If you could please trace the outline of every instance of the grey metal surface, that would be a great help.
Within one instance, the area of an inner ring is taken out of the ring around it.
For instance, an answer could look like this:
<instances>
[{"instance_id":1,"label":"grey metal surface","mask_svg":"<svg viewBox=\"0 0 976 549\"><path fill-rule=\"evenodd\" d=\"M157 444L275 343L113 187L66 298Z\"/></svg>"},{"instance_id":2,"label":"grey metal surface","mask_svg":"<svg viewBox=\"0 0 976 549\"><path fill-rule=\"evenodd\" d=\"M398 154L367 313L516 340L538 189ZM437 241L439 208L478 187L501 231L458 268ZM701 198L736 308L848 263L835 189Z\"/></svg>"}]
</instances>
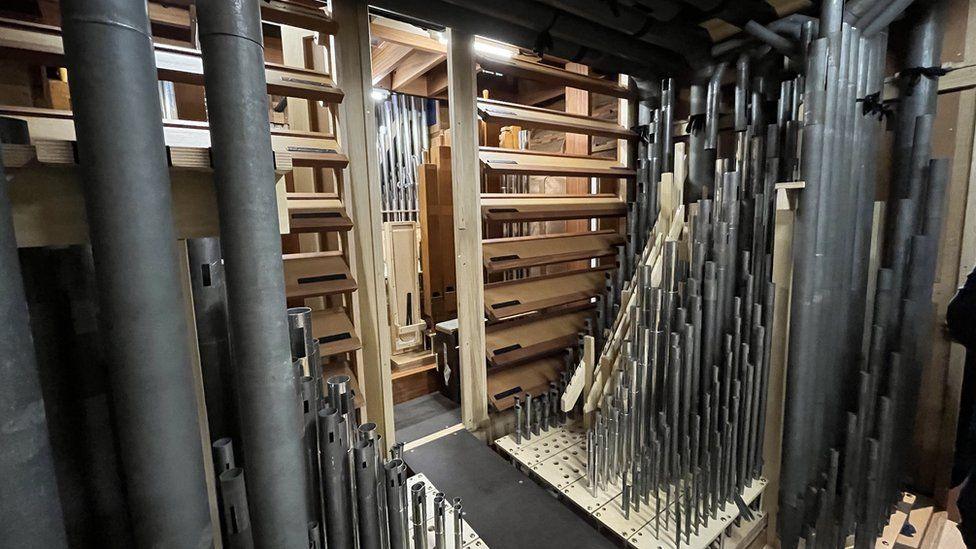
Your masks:
<instances>
[{"instance_id":1,"label":"grey metal surface","mask_svg":"<svg viewBox=\"0 0 976 549\"><path fill-rule=\"evenodd\" d=\"M300 547L307 544L307 510L300 407L297 402L286 319L285 293L270 133L260 17L257 2L228 2L208 0L197 3L198 17L222 243L225 260L232 350L236 365L243 457L247 469L254 540L258 547Z\"/></svg>"},{"instance_id":2,"label":"grey metal surface","mask_svg":"<svg viewBox=\"0 0 976 549\"><path fill-rule=\"evenodd\" d=\"M70 86L90 238L94 253L103 336L107 346L116 424L128 504L137 546L207 547L212 543L211 529L186 324L178 267L169 173L158 94L158 83L146 4L122 0L64 0L61 12L66 65L72 74Z\"/></svg>"},{"instance_id":3,"label":"grey metal surface","mask_svg":"<svg viewBox=\"0 0 976 549\"><path fill-rule=\"evenodd\" d=\"M404 459L412 470L424 473L436 487L448 494L460 496L463 500L465 518L490 548L520 548L524 547L561 549L568 547L608 548L617 546L593 529L545 490L526 478L495 452L468 432L463 430L435 440L405 452Z\"/></svg>"},{"instance_id":4,"label":"grey metal surface","mask_svg":"<svg viewBox=\"0 0 976 549\"><path fill-rule=\"evenodd\" d=\"M398 442L407 443L424 437L460 423L461 417L459 405L439 393L433 393L398 404L394 406L394 418L396 425L396 438Z\"/></svg>"},{"instance_id":5,"label":"grey metal surface","mask_svg":"<svg viewBox=\"0 0 976 549\"><path fill-rule=\"evenodd\" d=\"M11 208L7 193L7 180L3 162L0 157L0 271L0 316L3 320L3 329L0 334L0 380L0 425L11 426L0 430L0 515L0 546L23 547L33 544L54 548L67 547L67 542L38 370L33 347L26 298L18 255ZM0 123L4 127L14 125L26 132L26 123L4 119Z\"/></svg>"}]
</instances>

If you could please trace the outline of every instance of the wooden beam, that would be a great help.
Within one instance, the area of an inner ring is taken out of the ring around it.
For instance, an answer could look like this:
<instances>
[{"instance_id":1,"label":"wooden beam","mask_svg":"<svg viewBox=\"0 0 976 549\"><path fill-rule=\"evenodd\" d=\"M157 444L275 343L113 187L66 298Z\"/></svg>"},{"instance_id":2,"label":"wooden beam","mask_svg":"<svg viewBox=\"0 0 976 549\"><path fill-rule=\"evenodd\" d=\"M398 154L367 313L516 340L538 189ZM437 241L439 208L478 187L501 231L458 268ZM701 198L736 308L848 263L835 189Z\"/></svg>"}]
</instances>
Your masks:
<instances>
[{"instance_id":1,"label":"wooden beam","mask_svg":"<svg viewBox=\"0 0 976 549\"><path fill-rule=\"evenodd\" d=\"M376 85L393 72L397 67L413 50L409 47L387 42L383 42L371 52L371 57L372 85Z\"/></svg>"},{"instance_id":2,"label":"wooden beam","mask_svg":"<svg viewBox=\"0 0 976 549\"><path fill-rule=\"evenodd\" d=\"M337 25L325 11L324 6L319 8L312 8L304 5L300 2L296 2L289 0L260 0L260 7L262 20L273 23L306 29L326 34L334 34L337 29Z\"/></svg>"},{"instance_id":3,"label":"wooden beam","mask_svg":"<svg viewBox=\"0 0 976 549\"><path fill-rule=\"evenodd\" d=\"M517 56L510 59L483 55L478 58L481 65L493 71L538 81L559 86L566 86L620 98L629 98L634 96L633 92L613 81L575 73L564 69L539 63Z\"/></svg>"},{"instance_id":4,"label":"wooden beam","mask_svg":"<svg viewBox=\"0 0 976 549\"><path fill-rule=\"evenodd\" d=\"M443 62L447 57L443 54L437 54L419 51L413 51L410 55L397 66L393 74L392 87L393 91L399 91L406 86L419 78L435 67Z\"/></svg>"},{"instance_id":5,"label":"wooden beam","mask_svg":"<svg viewBox=\"0 0 976 549\"><path fill-rule=\"evenodd\" d=\"M477 83L475 71L474 36L449 29L448 70L452 143L451 154L455 252L457 287L464 290L457 293L460 348L462 422L468 430L474 431L483 429L488 422L487 397L487 375L485 359L484 296L481 263L481 245L480 168L478 142L478 124L475 100L477 96Z\"/></svg>"},{"instance_id":6,"label":"wooden beam","mask_svg":"<svg viewBox=\"0 0 976 549\"><path fill-rule=\"evenodd\" d=\"M352 234L349 258L359 276L359 288L354 297L358 302L365 378L362 382L366 392L366 410L369 421L376 423L378 432L389 447L395 442L392 383L390 368L390 343L388 335L387 295L382 265L381 211L379 173L379 161L375 144L377 140L373 101L366 95L371 88L372 79L369 34L369 17L366 3L344 0L333 3L333 16L339 27L335 37L337 77L340 82L347 82L350 90L340 109L341 143L344 150L356 150L345 172L344 181L348 184L345 201L355 224Z\"/></svg>"},{"instance_id":7,"label":"wooden beam","mask_svg":"<svg viewBox=\"0 0 976 549\"><path fill-rule=\"evenodd\" d=\"M386 42L406 46L415 50L426 52L446 55L447 51L446 45L437 40L425 35L396 28L377 20L370 24L370 31L371 37Z\"/></svg>"}]
</instances>

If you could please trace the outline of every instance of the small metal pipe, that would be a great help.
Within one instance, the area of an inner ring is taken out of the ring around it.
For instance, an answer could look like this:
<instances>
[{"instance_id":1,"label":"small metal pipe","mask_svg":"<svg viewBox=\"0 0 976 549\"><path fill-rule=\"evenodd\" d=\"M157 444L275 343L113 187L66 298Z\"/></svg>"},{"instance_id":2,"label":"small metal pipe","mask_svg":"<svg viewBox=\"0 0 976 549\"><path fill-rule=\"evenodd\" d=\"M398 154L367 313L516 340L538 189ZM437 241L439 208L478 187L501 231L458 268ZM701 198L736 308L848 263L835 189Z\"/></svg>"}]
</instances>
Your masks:
<instances>
[{"instance_id":1,"label":"small metal pipe","mask_svg":"<svg viewBox=\"0 0 976 549\"><path fill-rule=\"evenodd\" d=\"M413 549L428 549L428 543L426 525L427 516L425 483L419 482L410 487L411 505L411 518L413 537Z\"/></svg>"},{"instance_id":2,"label":"small metal pipe","mask_svg":"<svg viewBox=\"0 0 976 549\"><path fill-rule=\"evenodd\" d=\"M390 549L410 549L408 515L406 466L402 460L398 458L392 460L385 465L385 482L388 516Z\"/></svg>"},{"instance_id":3,"label":"small metal pipe","mask_svg":"<svg viewBox=\"0 0 976 549\"><path fill-rule=\"evenodd\" d=\"M251 549L255 547L250 521L248 500L245 487L244 472L242 468L233 468L222 472L218 476L218 483L221 507L223 544L230 549Z\"/></svg>"}]
</instances>

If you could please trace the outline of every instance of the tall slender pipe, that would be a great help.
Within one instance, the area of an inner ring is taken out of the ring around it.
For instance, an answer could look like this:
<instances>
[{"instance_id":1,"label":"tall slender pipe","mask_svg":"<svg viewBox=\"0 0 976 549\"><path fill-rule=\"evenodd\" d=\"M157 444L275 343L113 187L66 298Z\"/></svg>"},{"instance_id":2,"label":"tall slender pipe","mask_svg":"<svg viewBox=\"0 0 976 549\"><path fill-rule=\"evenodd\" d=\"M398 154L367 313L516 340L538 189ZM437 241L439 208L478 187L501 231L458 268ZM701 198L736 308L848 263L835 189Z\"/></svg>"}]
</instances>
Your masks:
<instances>
[{"instance_id":1,"label":"tall slender pipe","mask_svg":"<svg viewBox=\"0 0 976 549\"><path fill-rule=\"evenodd\" d=\"M95 262L103 333L109 358L109 370L129 509L137 546L200 547L213 543L188 345L188 336L178 272L171 192L158 93L158 84L146 3L120 0L64 0L61 4L64 47L68 66L87 214Z\"/></svg>"},{"instance_id":2,"label":"tall slender pipe","mask_svg":"<svg viewBox=\"0 0 976 549\"><path fill-rule=\"evenodd\" d=\"M2 159L0 157L0 316L3 320L3 329L0 334L0 380L0 425L9 426L0 430L0 514L0 547L19 547L36 546L56 548L68 547L56 480L43 399L30 328L27 304L17 250L11 208L7 193L7 181ZM26 123L3 118L0 123L4 128L3 135L18 133L5 131L8 125L21 126L26 135Z\"/></svg>"},{"instance_id":3,"label":"tall slender pipe","mask_svg":"<svg viewBox=\"0 0 976 549\"><path fill-rule=\"evenodd\" d=\"M224 275L218 236L205 238L187 239L194 312L209 426L211 438L228 437L239 440L236 397L234 382L234 368L231 361L227 321L227 306Z\"/></svg>"},{"instance_id":4,"label":"tall slender pipe","mask_svg":"<svg viewBox=\"0 0 976 549\"><path fill-rule=\"evenodd\" d=\"M286 304L271 147L261 25L258 4L255 0L201 0L197 4L223 252L225 261L232 350L236 360L243 450L247 470L255 544L259 547L303 547L307 542L307 511L300 410L296 400L286 316Z\"/></svg>"}]
</instances>

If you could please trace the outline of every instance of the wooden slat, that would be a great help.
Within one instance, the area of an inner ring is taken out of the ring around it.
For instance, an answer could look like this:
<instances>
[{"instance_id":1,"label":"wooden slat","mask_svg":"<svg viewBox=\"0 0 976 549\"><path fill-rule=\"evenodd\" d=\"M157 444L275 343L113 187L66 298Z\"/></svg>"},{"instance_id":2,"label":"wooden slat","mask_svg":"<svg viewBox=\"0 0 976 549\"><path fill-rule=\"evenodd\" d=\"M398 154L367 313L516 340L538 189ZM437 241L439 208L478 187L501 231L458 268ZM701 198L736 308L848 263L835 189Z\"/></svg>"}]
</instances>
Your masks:
<instances>
[{"instance_id":1,"label":"wooden slat","mask_svg":"<svg viewBox=\"0 0 976 549\"><path fill-rule=\"evenodd\" d=\"M370 25L370 32L371 38L380 40L386 42L409 47L413 49L432 53L447 54L447 49L446 45L437 40L421 34L407 31L384 24L379 21L373 21Z\"/></svg>"},{"instance_id":2,"label":"wooden slat","mask_svg":"<svg viewBox=\"0 0 976 549\"><path fill-rule=\"evenodd\" d=\"M337 29L337 25L325 11L324 6L315 8L309 7L300 3L288 0L260 0L261 17L264 21L306 29L326 34L334 34Z\"/></svg>"},{"instance_id":3,"label":"wooden slat","mask_svg":"<svg viewBox=\"0 0 976 549\"><path fill-rule=\"evenodd\" d=\"M444 62L447 57L443 54L437 54L419 51L414 51L396 67L393 73L391 88L395 91L402 91L405 87L424 75L430 70Z\"/></svg>"},{"instance_id":4,"label":"wooden slat","mask_svg":"<svg viewBox=\"0 0 976 549\"><path fill-rule=\"evenodd\" d=\"M601 231L493 239L483 241L483 255L484 265L489 274L512 269L532 267L615 255L614 246L624 243L623 237L615 231L609 230Z\"/></svg>"},{"instance_id":5,"label":"wooden slat","mask_svg":"<svg viewBox=\"0 0 976 549\"><path fill-rule=\"evenodd\" d=\"M579 332L583 331L585 319L593 316L591 309L552 316L547 315L522 322L516 320L486 327L486 357L493 366L500 368L518 365L538 358L560 352L567 347L576 347Z\"/></svg>"},{"instance_id":6,"label":"wooden slat","mask_svg":"<svg viewBox=\"0 0 976 549\"><path fill-rule=\"evenodd\" d=\"M621 217L626 215L626 204L617 197L600 195L550 195L538 198L518 197L501 197L495 195L482 198L482 213L487 221L545 221L571 219Z\"/></svg>"},{"instance_id":7,"label":"wooden slat","mask_svg":"<svg viewBox=\"0 0 976 549\"><path fill-rule=\"evenodd\" d=\"M314 252L311 253L287 254L283 256L286 287L286 296L290 298L307 298L354 292L357 287L356 282L350 272L349 268L340 252Z\"/></svg>"},{"instance_id":8,"label":"wooden slat","mask_svg":"<svg viewBox=\"0 0 976 549\"><path fill-rule=\"evenodd\" d=\"M336 197L332 198L330 194L324 193L319 197L319 193L287 193L286 198L291 233L330 232L345 232L350 230L353 224L341 200ZM310 194L315 197L306 198Z\"/></svg>"},{"instance_id":9,"label":"wooden slat","mask_svg":"<svg viewBox=\"0 0 976 549\"><path fill-rule=\"evenodd\" d=\"M560 68L542 64L517 57L510 59L481 55L478 60L480 65L493 71L550 84L586 90L592 92L619 98L630 98L636 95L628 89L612 81L578 74Z\"/></svg>"},{"instance_id":10,"label":"wooden slat","mask_svg":"<svg viewBox=\"0 0 976 549\"><path fill-rule=\"evenodd\" d=\"M636 139L636 134L612 121L604 120L588 116L488 99L478 98L478 112L485 122L520 126L524 128L553 130L571 133L620 139Z\"/></svg>"},{"instance_id":11,"label":"wooden slat","mask_svg":"<svg viewBox=\"0 0 976 549\"><path fill-rule=\"evenodd\" d=\"M612 160L584 156L498 148L492 147L480 147L479 156L482 166L489 174L538 175L592 177L617 178L635 178L636 172Z\"/></svg>"},{"instance_id":12,"label":"wooden slat","mask_svg":"<svg viewBox=\"0 0 976 549\"><path fill-rule=\"evenodd\" d=\"M490 370L487 375L488 400L496 410L501 411L511 408L514 404L514 397L519 396L521 400L526 392L537 396L548 389L550 381L556 380L563 366L563 359L559 357L547 357L523 365L518 367L499 370Z\"/></svg>"},{"instance_id":13,"label":"wooden slat","mask_svg":"<svg viewBox=\"0 0 976 549\"><path fill-rule=\"evenodd\" d=\"M411 54L412 49L406 46L387 42L381 44L371 51L372 80L373 85L377 85L397 68L398 64Z\"/></svg>"},{"instance_id":14,"label":"wooden slat","mask_svg":"<svg viewBox=\"0 0 976 549\"><path fill-rule=\"evenodd\" d=\"M485 312L491 320L500 320L531 312L584 301L599 295L604 290L606 273L614 267L603 266L598 268L579 271L568 271L556 274L488 284L484 286Z\"/></svg>"},{"instance_id":15,"label":"wooden slat","mask_svg":"<svg viewBox=\"0 0 976 549\"><path fill-rule=\"evenodd\" d=\"M278 128L272 128L272 148L277 153L287 153L294 167L308 167L326 169L342 169L349 163L348 157L339 151L338 143L334 138L322 133L285 130ZM32 140L75 141L75 132L71 111L28 107L0 106L0 115L27 121ZM171 147L210 149L211 143L208 122L180 120L164 120L164 135L166 146Z\"/></svg>"},{"instance_id":16,"label":"wooden slat","mask_svg":"<svg viewBox=\"0 0 976 549\"><path fill-rule=\"evenodd\" d=\"M59 27L0 18L0 50L12 56L54 66L64 65L61 31ZM266 63L265 68L269 94L335 103L341 103L344 93L335 86L329 76L316 71ZM156 63L160 80L203 85L203 66L201 53L194 49L155 43Z\"/></svg>"},{"instance_id":17,"label":"wooden slat","mask_svg":"<svg viewBox=\"0 0 976 549\"><path fill-rule=\"evenodd\" d=\"M336 307L336 309L318 310L312 312L312 335L320 343L320 353L322 357L328 357L361 349L361 342L345 310Z\"/></svg>"}]
</instances>

